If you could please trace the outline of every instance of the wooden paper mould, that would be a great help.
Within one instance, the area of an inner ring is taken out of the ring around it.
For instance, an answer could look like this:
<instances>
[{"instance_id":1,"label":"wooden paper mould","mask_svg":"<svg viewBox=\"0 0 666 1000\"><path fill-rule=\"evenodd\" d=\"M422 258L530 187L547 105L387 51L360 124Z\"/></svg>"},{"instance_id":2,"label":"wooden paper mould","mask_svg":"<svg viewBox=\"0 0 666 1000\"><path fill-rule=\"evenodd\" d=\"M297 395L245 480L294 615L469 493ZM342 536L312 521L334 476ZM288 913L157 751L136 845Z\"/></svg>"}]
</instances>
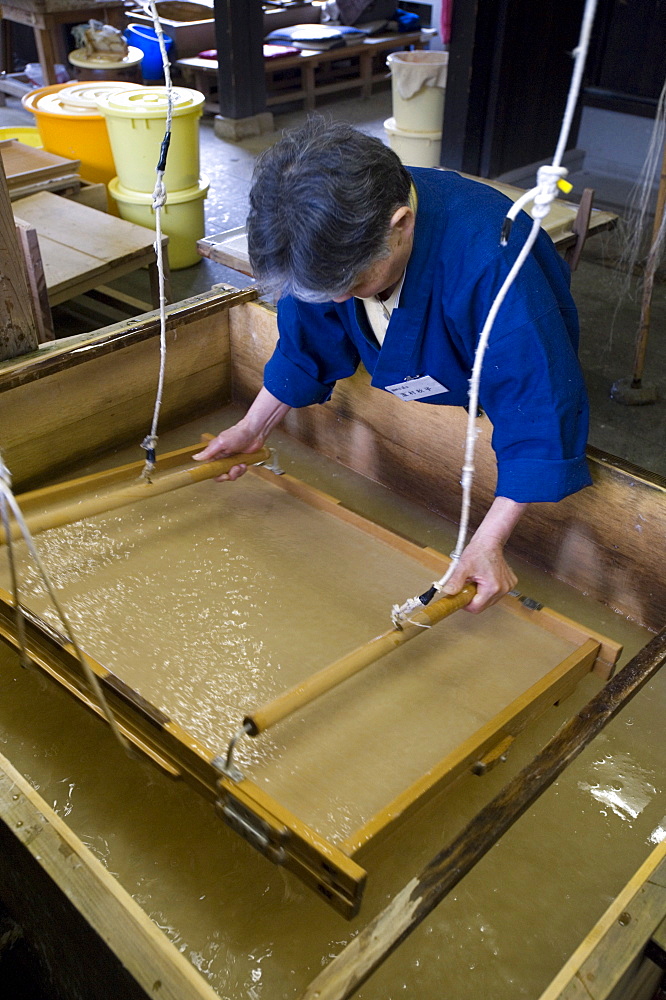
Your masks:
<instances>
[{"instance_id":1,"label":"wooden paper mould","mask_svg":"<svg viewBox=\"0 0 666 1000\"><path fill-rule=\"evenodd\" d=\"M458 748L340 842L332 843L286 809L255 782L228 766L228 750L204 745L93 658L85 657L98 678L120 729L127 739L171 778L184 778L198 792L213 803L224 821L268 859L287 868L345 917L352 918L359 910L367 873L354 858L365 845L386 834L428 799L466 772L482 774L501 760L515 738L530 720L569 694L584 675L592 670L604 678L610 677L622 647L526 597L508 596L499 604L508 624L517 619L569 642L573 650L515 700L499 706L496 714L459 744ZM290 476L275 477L270 471L255 468L251 472L326 514L350 524L420 562L439 577L449 561L434 550L417 545L347 509L335 499ZM90 695L81 666L68 640L36 615L26 613L27 650L33 663L101 718L101 710ZM19 496L24 515L47 502L65 501L89 490L132 479L141 471L140 462ZM18 648L13 600L7 592L0 590L0 638ZM188 447L159 458L158 472L181 464L194 449Z\"/></svg>"}]
</instances>

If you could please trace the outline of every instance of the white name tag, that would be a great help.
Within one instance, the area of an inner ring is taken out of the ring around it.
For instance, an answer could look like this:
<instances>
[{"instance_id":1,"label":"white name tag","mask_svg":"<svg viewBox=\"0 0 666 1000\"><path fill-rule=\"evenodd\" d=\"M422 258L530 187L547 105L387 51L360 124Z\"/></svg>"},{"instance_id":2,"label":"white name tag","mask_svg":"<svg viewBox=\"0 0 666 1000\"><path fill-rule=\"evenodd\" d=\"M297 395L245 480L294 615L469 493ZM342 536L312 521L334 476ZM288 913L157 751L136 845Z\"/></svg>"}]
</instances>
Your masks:
<instances>
[{"instance_id":1,"label":"white name tag","mask_svg":"<svg viewBox=\"0 0 666 1000\"><path fill-rule=\"evenodd\" d=\"M428 375L412 379L390 386L385 386L386 390L404 400L421 399L430 396L448 392L448 388L442 385L433 378Z\"/></svg>"}]
</instances>

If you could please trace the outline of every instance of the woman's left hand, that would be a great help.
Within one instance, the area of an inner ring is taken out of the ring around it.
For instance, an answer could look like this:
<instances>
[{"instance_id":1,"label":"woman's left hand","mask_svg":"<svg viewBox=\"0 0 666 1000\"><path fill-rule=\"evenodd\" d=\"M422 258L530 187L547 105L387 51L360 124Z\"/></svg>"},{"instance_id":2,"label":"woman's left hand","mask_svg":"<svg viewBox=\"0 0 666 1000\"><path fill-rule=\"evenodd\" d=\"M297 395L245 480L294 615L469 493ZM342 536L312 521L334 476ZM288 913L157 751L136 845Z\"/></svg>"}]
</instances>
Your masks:
<instances>
[{"instance_id":1,"label":"woman's left hand","mask_svg":"<svg viewBox=\"0 0 666 1000\"><path fill-rule=\"evenodd\" d=\"M478 613L493 605L514 588L517 582L517 577L505 560L502 546L498 544L487 546L473 539L463 552L458 565L443 589L444 594L458 594L467 582L472 581L477 585L477 593L471 602L464 609L471 613Z\"/></svg>"},{"instance_id":2,"label":"woman's left hand","mask_svg":"<svg viewBox=\"0 0 666 1000\"><path fill-rule=\"evenodd\" d=\"M516 586L517 578L504 558L504 546L528 505L503 497L497 496L469 544L463 551L457 566L441 592L450 595L458 593L469 580L477 584L477 594L464 610L474 613L478 613L493 605Z\"/></svg>"}]
</instances>

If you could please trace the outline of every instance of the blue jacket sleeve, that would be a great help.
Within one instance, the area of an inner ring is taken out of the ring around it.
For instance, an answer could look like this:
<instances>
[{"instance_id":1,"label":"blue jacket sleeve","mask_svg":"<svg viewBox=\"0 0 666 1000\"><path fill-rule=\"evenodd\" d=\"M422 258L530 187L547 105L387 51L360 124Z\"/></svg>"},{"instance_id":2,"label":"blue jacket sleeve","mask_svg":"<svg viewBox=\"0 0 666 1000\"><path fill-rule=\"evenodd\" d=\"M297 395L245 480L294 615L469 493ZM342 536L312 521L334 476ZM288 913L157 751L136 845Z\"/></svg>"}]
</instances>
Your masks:
<instances>
[{"instance_id":1,"label":"blue jacket sleeve","mask_svg":"<svg viewBox=\"0 0 666 1000\"><path fill-rule=\"evenodd\" d=\"M264 369L264 386L280 401L296 408L327 401L330 397L336 381L354 374L360 360L358 351L346 332L339 313L331 303L321 305L304 303L291 297L284 297L278 304L278 319L279 339L274 352Z\"/></svg>"},{"instance_id":2,"label":"blue jacket sleeve","mask_svg":"<svg viewBox=\"0 0 666 1000\"><path fill-rule=\"evenodd\" d=\"M576 352L578 329L574 306L563 308L562 290L553 285L553 275L547 281L538 260L531 256L524 266L501 307L492 330L482 369L479 401L493 425L492 445L497 457L498 473L496 494L521 502L558 501L592 483L585 456L589 417L587 396ZM459 301L467 301L469 313L465 319L480 334L495 293L504 279L510 263L497 258L484 272L475 289L470 289Z\"/></svg>"}]
</instances>

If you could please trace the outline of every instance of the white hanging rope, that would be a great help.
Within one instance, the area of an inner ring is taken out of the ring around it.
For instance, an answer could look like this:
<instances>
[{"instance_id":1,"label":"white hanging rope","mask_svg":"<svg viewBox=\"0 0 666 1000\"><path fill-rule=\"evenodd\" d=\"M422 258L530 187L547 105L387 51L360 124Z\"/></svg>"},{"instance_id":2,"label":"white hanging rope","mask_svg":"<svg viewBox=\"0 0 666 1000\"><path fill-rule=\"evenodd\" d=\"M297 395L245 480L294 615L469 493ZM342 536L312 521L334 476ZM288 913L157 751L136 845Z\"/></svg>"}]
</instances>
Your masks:
<instances>
[{"instance_id":1,"label":"white hanging rope","mask_svg":"<svg viewBox=\"0 0 666 1000\"><path fill-rule=\"evenodd\" d=\"M402 605L393 605L391 616L394 626L400 628L413 612L431 601L436 594L441 592L457 567L466 544L469 522L472 488L475 469L474 460L476 441L478 435L477 418L480 383L483 359L497 314L534 244L538 236L542 221L547 215L561 185L566 188L564 181L568 171L560 165L568 140L585 64L597 0L587 0L582 23L579 44L574 51L575 63L564 116L558 143L552 164L540 167L537 173L537 185L518 199L508 211L502 231L500 242L503 247L507 245L512 223L524 205L533 200L532 214L534 221L527 239L493 302L479 339L470 381L468 416L464 459L461 478L462 494L460 524L456 543L447 572L424 594L407 599Z\"/></svg>"},{"instance_id":2,"label":"white hanging rope","mask_svg":"<svg viewBox=\"0 0 666 1000\"><path fill-rule=\"evenodd\" d=\"M67 636L80 663L90 688L119 743L128 754L132 750L122 733L105 697L98 679L85 658L35 545L28 527L11 489L11 475L0 455L0 518L7 542L13 598L17 619L17 635L22 666L29 666L30 660L27 650L25 621L21 604L9 515L10 511L19 527L28 549ZM142 5L152 17L162 58L167 94L167 112L164 138L162 142L152 205L155 211L156 223L155 249L159 283L160 319L160 365L157 391L151 430L142 443L147 455L142 477L148 480L155 467L155 450L158 438L157 430L163 394L166 362L166 302L161 220L161 211L168 199L164 178L168 150L170 142L173 111L173 89L163 32L154 1L150 0Z\"/></svg>"},{"instance_id":3,"label":"white hanging rope","mask_svg":"<svg viewBox=\"0 0 666 1000\"><path fill-rule=\"evenodd\" d=\"M159 285L160 321L160 364L157 391L150 433L144 439L141 446L146 450L146 461L141 476L149 482L156 463L157 431L163 396L166 364L166 302L162 239L161 212L167 200L167 192L164 180L167 156L170 143L173 111L173 90L170 72L170 66L165 44L163 31L154 0L149 0L143 7L152 18L161 54L167 94L167 111L164 138L162 142L159 161L156 170L157 175L153 196L152 206L155 212L155 228L156 232L155 247Z\"/></svg>"},{"instance_id":4,"label":"white hanging rope","mask_svg":"<svg viewBox=\"0 0 666 1000\"><path fill-rule=\"evenodd\" d=\"M131 752L129 745L119 729L118 724L105 697L98 679L88 663L78 643L71 625L58 599L48 574L36 548L30 532L11 488L11 476L0 454L0 497L2 512L2 519L9 552L15 608L17 613L17 630L20 647L21 662L25 666L29 662L25 633L25 624L18 594L18 587L8 512L10 509L26 543L30 555L41 577L43 583L82 668L90 689L118 741L126 752Z\"/></svg>"}]
</instances>

